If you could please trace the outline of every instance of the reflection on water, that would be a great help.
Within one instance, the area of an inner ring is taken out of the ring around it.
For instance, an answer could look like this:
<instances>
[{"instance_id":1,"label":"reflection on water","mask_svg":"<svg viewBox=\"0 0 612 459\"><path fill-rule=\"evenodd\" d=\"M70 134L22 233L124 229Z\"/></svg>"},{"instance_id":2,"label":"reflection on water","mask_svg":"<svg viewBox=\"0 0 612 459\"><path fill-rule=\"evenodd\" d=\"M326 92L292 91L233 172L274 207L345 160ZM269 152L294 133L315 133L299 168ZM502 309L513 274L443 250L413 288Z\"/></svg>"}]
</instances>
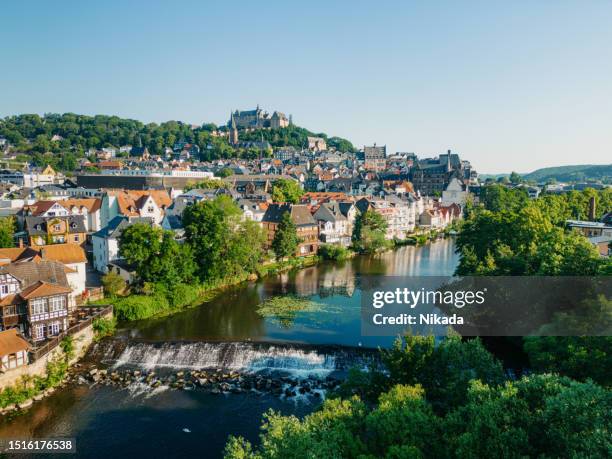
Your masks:
<instances>
[{"instance_id":1,"label":"reflection on water","mask_svg":"<svg viewBox=\"0 0 612 459\"><path fill-rule=\"evenodd\" d=\"M256 341L280 341L374 347L389 344L391 339L387 337L361 337L360 310L360 277L365 275L408 276L451 276L458 262L453 240L443 240L421 247L408 246L376 256L361 256L339 263L324 263L298 271L269 277L259 282L246 284L227 290L211 301L173 316L133 323L126 332L133 338L160 341L188 340L229 341L251 340ZM298 295L329 306L317 312L298 313L289 327L283 326L271 318L261 317L257 312L257 306L267 299L283 295Z\"/></svg>"},{"instance_id":2,"label":"reflection on water","mask_svg":"<svg viewBox=\"0 0 612 459\"><path fill-rule=\"evenodd\" d=\"M458 261L452 241L445 240L420 248L406 247L374 257L358 257L339 264L323 264L293 273L285 274L227 290L212 301L174 316L132 324L122 332L134 337L157 341L201 340L234 341L278 341L371 346L390 344L390 338L360 337L360 277L367 275L447 276L452 274ZM29 438L76 437L78 457L97 458L120 457L221 457L227 436L232 433L256 442L262 414L270 408L285 414L304 415L315 407L286 401L273 396L248 394L214 395L195 390L186 391L137 388L127 389L79 386L61 389L50 397L34 404L30 410L12 419L0 418L0 438L14 437ZM126 364L172 364L172 360L199 366L207 358L214 367L221 361L242 367L329 370L338 366L338 354L323 356L306 350L282 348L275 343L273 351L261 352L261 343L249 346L225 344L220 346L236 347L237 352L218 352L219 346L201 344L159 344L159 349L143 344L130 346L123 355ZM321 312L297 314L289 328L284 328L257 314L257 306L265 299L285 294L301 295L330 306Z\"/></svg>"}]
</instances>

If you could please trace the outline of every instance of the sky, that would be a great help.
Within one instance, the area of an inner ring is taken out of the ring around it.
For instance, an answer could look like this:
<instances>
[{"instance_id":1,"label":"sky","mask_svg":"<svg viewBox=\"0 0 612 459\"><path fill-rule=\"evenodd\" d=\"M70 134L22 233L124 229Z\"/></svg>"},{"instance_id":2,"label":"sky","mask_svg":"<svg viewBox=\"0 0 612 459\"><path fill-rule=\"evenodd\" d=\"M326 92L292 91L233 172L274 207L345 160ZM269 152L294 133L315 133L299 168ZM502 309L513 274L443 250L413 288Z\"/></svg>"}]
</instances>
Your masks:
<instances>
[{"instance_id":1,"label":"sky","mask_svg":"<svg viewBox=\"0 0 612 459\"><path fill-rule=\"evenodd\" d=\"M527 172L542 166L612 163L612 1L598 0L434 1L247 1L216 2L208 1L32 1L4 2L0 14L0 117L28 113L64 112L117 115L149 122L179 120L191 123L226 123L231 110L261 108L292 114L296 125L349 139L357 146L386 144L389 152L404 151L430 158L450 149L469 160L480 173Z\"/></svg>"}]
</instances>

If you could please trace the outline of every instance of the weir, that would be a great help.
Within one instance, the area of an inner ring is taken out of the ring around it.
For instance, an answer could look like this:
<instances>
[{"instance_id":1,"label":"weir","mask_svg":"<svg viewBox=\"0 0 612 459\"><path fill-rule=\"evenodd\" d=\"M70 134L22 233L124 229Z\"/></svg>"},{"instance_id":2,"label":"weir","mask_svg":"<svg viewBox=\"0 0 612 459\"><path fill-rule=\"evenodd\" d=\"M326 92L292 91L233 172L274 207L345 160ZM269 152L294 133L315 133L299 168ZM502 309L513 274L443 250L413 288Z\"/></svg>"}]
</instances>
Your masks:
<instances>
[{"instance_id":1,"label":"weir","mask_svg":"<svg viewBox=\"0 0 612 459\"><path fill-rule=\"evenodd\" d=\"M377 350L328 346L322 346L276 343L238 342L125 342L111 340L105 343L99 343L92 353L102 363L114 368L136 368L144 370L194 370L215 369L232 370L245 373L286 373L298 376L325 376L335 372L344 372L353 367L364 369L380 365Z\"/></svg>"}]
</instances>

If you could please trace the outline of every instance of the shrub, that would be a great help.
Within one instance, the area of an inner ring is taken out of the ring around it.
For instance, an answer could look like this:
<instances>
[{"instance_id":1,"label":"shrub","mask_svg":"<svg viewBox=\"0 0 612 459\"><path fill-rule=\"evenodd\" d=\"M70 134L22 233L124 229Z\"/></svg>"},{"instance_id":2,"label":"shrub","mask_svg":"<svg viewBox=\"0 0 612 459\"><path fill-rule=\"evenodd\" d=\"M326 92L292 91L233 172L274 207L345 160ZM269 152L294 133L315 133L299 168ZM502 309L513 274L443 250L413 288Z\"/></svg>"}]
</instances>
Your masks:
<instances>
[{"instance_id":1,"label":"shrub","mask_svg":"<svg viewBox=\"0 0 612 459\"><path fill-rule=\"evenodd\" d=\"M92 326L95 333L95 340L98 341L104 337L113 335L115 331L116 325L116 319L113 317L109 319L103 318L96 318L93 322Z\"/></svg>"},{"instance_id":2,"label":"shrub","mask_svg":"<svg viewBox=\"0 0 612 459\"><path fill-rule=\"evenodd\" d=\"M350 253L348 249L342 246L333 244L323 244L319 246L318 254L325 260L343 260L349 257Z\"/></svg>"},{"instance_id":3,"label":"shrub","mask_svg":"<svg viewBox=\"0 0 612 459\"><path fill-rule=\"evenodd\" d=\"M124 279L119 275L115 273L111 272L102 277L102 283L104 288L104 292L108 295L115 296L123 292L126 288L126 283Z\"/></svg>"}]
</instances>

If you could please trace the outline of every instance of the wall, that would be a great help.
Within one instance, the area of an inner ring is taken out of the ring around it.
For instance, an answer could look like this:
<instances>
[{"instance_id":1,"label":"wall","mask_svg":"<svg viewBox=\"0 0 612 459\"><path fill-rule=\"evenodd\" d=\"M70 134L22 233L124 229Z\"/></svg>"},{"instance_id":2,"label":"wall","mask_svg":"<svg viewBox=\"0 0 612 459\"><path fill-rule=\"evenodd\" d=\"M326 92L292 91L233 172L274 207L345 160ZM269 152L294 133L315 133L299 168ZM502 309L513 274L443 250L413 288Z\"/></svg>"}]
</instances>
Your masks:
<instances>
[{"instance_id":1,"label":"wall","mask_svg":"<svg viewBox=\"0 0 612 459\"><path fill-rule=\"evenodd\" d=\"M1 389L19 382L22 376L26 375L31 376L45 376L47 363L57 356L64 354L59 345L49 353L32 364L17 368L0 375L0 389ZM94 336L93 327L89 326L73 335L75 350L75 356L71 361L71 365L84 356L89 346L93 341Z\"/></svg>"}]
</instances>

